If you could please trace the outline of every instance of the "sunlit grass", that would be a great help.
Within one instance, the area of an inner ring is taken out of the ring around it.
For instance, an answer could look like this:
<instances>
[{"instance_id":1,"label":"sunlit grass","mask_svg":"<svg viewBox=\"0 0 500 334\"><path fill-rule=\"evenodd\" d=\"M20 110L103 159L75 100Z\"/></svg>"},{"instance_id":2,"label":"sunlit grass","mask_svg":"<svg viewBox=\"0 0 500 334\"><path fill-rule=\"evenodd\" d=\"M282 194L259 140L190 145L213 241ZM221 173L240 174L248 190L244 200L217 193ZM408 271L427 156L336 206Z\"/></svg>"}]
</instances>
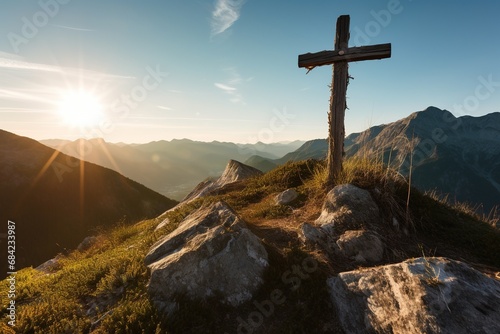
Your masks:
<instances>
[{"instance_id":1,"label":"sunlit grass","mask_svg":"<svg viewBox=\"0 0 500 334\"><path fill-rule=\"evenodd\" d=\"M31 268L21 270L17 276L17 317L16 330L23 333L88 333L95 322L99 323L99 328L104 333L127 333L154 332L161 321L149 301L146 289L148 278L147 269L143 262L145 255L158 236L153 231L159 220L154 219L131 226L121 226L110 231L103 232L92 247L84 252L74 251L66 257L62 257L52 273L46 274ZM0 283L0 288L5 289L7 285L5 280ZM2 305L7 305L6 296L2 296ZM176 227L172 224L164 229L172 230ZM5 313L7 309L3 308L0 312Z\"/></svg>"}]
</instances>

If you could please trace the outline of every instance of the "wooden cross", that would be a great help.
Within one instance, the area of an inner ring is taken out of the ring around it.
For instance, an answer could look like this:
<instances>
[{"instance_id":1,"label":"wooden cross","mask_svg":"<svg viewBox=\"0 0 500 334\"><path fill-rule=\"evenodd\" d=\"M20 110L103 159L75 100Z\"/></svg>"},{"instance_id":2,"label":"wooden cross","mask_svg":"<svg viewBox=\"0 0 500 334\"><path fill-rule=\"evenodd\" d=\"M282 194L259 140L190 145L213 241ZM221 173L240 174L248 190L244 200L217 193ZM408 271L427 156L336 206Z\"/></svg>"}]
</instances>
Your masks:
<instances>
[{"instance_id":1,"label":"wooden cross","mask_svg":"<svg viewBox=\"0 0 500 334\"><path fill-rule=\"evenodd\" d=\"M348 48L350 15L343 15L338 18L336 26L335 49L332 51L324 51L299 55L298 60L298 65L300 68L304 67L310 70L317 66L328 65L333 65L333 74L331 90L330 109L328 116L329 130L329 135L328 142L329 148L327 157L328 171L328 177L327 181L329 186L333 185L336 178L342 170L345 131L344 124L344 120L346 105L346 94L349 75L348 74L348 62L388 58L391 57L391 43L368 46Z\"/></svg>"}]
</instances>

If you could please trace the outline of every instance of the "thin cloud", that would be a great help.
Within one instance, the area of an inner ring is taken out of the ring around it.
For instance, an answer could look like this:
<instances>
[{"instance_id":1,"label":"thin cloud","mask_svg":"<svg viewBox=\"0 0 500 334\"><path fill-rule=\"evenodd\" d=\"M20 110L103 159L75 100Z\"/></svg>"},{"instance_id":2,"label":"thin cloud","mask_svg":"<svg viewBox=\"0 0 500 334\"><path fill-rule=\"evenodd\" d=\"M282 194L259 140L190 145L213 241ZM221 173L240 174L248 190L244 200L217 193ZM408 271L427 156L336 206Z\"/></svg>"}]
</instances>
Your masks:
<instances>
[{"instance_id":1,"label":"thin cloud","mask_svg":"<svg viewBox=\"0 0 500 334\"><path fill-rule=\"evenodd\" d=\"M48 72L59 73L71 76L82 77L82 76L91 77L98 79L135 79L135 77L118 75L83 69L78 68L64 67L26 61L17 57L11 57L11 55L7 53L0 53L0 69L20 70Z\"/></svg>"},{"instance_id":2,"label":"thin cloud","mask_svg":"<svg viewBox=\"0 0 500 334\"><path fill-rule=\"evenodd\" d=\"M225 83L215 82L214 85L230 96L229 101L233 103L241 103L245 104L243 97L239 89L243 85L253 79L252 77L247 79L242 78L238 71L236 67L229 67L224 69L224 71L227 75L228 79L223 82Z\"/></svg>"},{"instance_id":3,"label":"thin cloud","mask_svg":"<svg viewBox=\"0 0 500 334\"><path fill-rule=\"evenodd\" d=\"M35 63L23 61L23 60L0 57L0 68L12 69L19 70L29 70L40 71L55 72L57 73L62 72L61 68L55 66Z\"/></svg>"},{"instance_id":4,"label":"thin cloud","mask_svg":"<svg viewBox=\"0 0 500 334\"><path fill-rule=\"evenodd\" d=\"M20 90L6 89L0 87L0 99L5 100L31 101L40 102L50 104L53 100L49 97L45 96L45 94L35 94L24 92Z\"/></svg>"},{"instance_id":5,"label":"thin cloud","mask_svg":"<svg viewBox=\"0 0 500 334\"><path fill-rule=\"evenodd\" d=\"M219 83L214 83L215 86L220 89L226 92L235 92L236 90L236 88L235 87L231 87L227 85Z\"/></svg>"},{"instance_id":6,"label":"thin cloud","mask_svg":"<svg viewBox=\"0 0 500 334\"><path fill-rule=\"evenodd\" d=\"M212 118L190 117L165 117L143 116L130 116L126 119L150 120L177 120L200 121L214 121L221 122L219 121L236 122L245 122L258 123L261 122L254 119L249 119L227 118Z\"/></svg>"},{"instance_id":7,"label":"thin cloud","mask_svg":"<svg viewBox=\"0 0 500 334\"><path fill-rule=\"evenodd\" d=\"M158 105L157 108L164 110L170 111L174 110L172 108L164 106Z\"/></svg>"},{"instance_id":8,"label":"thin cloud","mask_svg":"<svg viewBox=\"0 0 500 334\"><path fill-rule=\"evenodd\" d=\"M214 36L222 33L228 29L239 19L241 10L246 0L217 0L214 11L212 13L212 20L211 24L212 32L212 36Z\"/></svg>"},{"instance_id":9,"label":"thin cloud","mask_svg":"<svg viewBox=\"0 0 500 334\"><path fill-rule=\"evenodd\" d=\"M9 53L0 51L0 58L17 59L22 59L22 57L16 54Z\"/></svg>"},{"instance_id":10,"label":"thin cloud","mask_svg":"<svg viewBox=\"0 0 500 334\"><path fill-rule=\"evenodd\" d=\"M40 109L20 108L16 108L0 107L0 113L13 113L17 114L22 113L43 113L50 112L53 110L45 109L47 110Z\"/></svg>"},{"instance_id":11,"label":"thin cloud","mask_svg":"<svg viewBox=\"0 0 500 334\"><path fill-rule=\"evenodd\" d=\"M52 26L65 29L79 31L91 32L95 31L95 30L83 28L73 27L61 25L52 24Z\"/></svg>"},{"instance_id":12,"label":"thin cloud","mask_svg":"<svg viewBox=\"0 0 500 334\"><path fill-rule=\"evenodd\" d=\"M220 89L227 94L228 94L232 97L228 100L233 103L238 103L242 102L242 97L240 93L238 92L237 88L229 86L224 84L218 83L214 83L215 86Z\"/></svg>"}]
</instances>

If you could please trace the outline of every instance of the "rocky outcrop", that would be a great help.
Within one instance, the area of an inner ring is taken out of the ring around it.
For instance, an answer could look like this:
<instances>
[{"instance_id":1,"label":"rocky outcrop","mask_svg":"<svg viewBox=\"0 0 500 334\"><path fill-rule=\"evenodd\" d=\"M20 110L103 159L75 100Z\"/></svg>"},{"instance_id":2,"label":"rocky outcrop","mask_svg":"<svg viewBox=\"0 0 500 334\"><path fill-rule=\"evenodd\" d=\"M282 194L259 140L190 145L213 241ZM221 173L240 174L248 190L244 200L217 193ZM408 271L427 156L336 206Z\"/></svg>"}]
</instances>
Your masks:
<instances>
[{"instance_id":1,"label":"rocky outcrop","mask_svg":"<svg viewBox=\"0 0 500 334\"><path fill-rule=\"evenodd\" d=\"M428 333L500 333L500 283L463 263L443 258L417 258L400 263L342 273L328 280L328 287L341 324L345 333L393 333L397 334Z\"/></svg>"},{"instance_id":2,"label":"rocky outcrop","mask_svg":"<svg viewBox=\"0 0 500 334\"><path fill-rule=\"evenodd\" d=\"M182 200L180 204L186 203L191 201L197 198L205 196L212 190L215 189L215 180L210 178L201 182Z\"/></svg>"},{"instance_id":3,"label":"rocky outcrop","mask_svg":"<svg viewBox=\"0 0 500 334\"><path fill-rule=\"evenodd\" d=\"M214 180L206 180L197 185L194 190L185 197L182 202L188 202L200 197L206 196L215 192L225 186L229 184L233 183L256 176L263 174L261 171L253 167L244 164L235 160L230 160L225 169L223 173L218 179Z\"/></svg>"},{"instance_id":4,"label":"rocky outcrop","mask_svg":"<svg viewBox=\"0 0 500 334\"><path fill-rule=\"evenodd\" d=\"M255 291L261 286L264 271L268 265L268 255L261 241L247 228L245 224L228 205L223 202L219 202L210 206L201 208L187 216L177 229L156 243L147 255L145 261L151 271L151 276L148 287L152 299L158 308L166 312L171 312L176 309L176 296L184 296L193 300L205 300L211 297L221 298L221 302L234 306L238 305L250 299Z\"/></svg>"},{"instance_id":5,"label":"rocky outcrop","mask_svg":"<svg viewBox=\"0 0 500 334\"><path fill-rule=\"evenodd\" d=\"M235 160L230 160L227 165L223 173L220 178L215 183L220 187L232 183L246 179L263 174L261 171L253 167L244 164Z\"/></svg>"},{"instance_id":6,"label":"rocky outcrop","mask_svg":"<svg viewBox=\"0 0 500 334\"><path fill-rule=\"evenodd\" d=\"M376 264L383 259L384 249L384 244L377 231L380 226L381 219L379 209L368 191L349 184L343 184L335 187L328 193L319 217L313 224L303 223L301 239L307 244L320 247L331 255L340 255L357 263L366 264Z\"/></svg>"}]
</instances>

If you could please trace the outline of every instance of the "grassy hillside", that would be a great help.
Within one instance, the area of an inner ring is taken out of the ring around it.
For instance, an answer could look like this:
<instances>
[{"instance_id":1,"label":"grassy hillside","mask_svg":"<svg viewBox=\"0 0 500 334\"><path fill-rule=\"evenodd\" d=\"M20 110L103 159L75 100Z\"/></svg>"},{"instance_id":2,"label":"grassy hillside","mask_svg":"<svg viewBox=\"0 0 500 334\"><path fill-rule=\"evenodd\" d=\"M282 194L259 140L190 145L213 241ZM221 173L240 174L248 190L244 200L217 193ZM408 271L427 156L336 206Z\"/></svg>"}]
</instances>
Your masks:
<instances>
[{"instance_id":1,"label":"grassy hillside","mask_svg":"<svg viewBox=\"0 0 500 334\"><path fill-rule=\"evenodd\" d=\"M326 191L323 186L325 178L324 163L313 160L308 160L286 164L258 177L227 186L216 196L200 199L154 219L143 221L132 226L123 226L102 232L93 246L84 252L75 251L63 257L46 273L30 269L21 270L17 276L17 331L25 333L236 333L238 317L245 318L256 309L251 301L235 309L215 303L179 300L179 311L173 316L166 319L157 314L149 299L146 289L149 273L143 262L145 255L152 244L167 232L174 230L185 216L195 209L210 202L224 200L247 222L250 229L262 240L269 254L270 267L265 275L265 283L253 300L265 300L275 288L286 291L286 303L276 308L259 329L267 333L314 333L327 330L334 334L340 328L330 320L333 311L327 300L326 278L350 268L350 263L336 262L328 263L320 254L302 245L297 234L302 223L314 221L319 214ZM408 228L408 236L399 239L389 235L384 236L391 251L386 262L398 262L408 258L424 255L444 256L468 262L486 273L500 270L500 233L486 221L468 214L466 207L452 208L409 187L406 181L396 173L382 166L359 160L346 161L344 172L337 183L348 182L368 190L381 208L384 217L398 217ZM283 285L282 275L311 255L317 261L319 266L294 292ZM299 191L299 197L290 206L275 206L273 200L275 194L292 187ZM8 334L10 329L6 324L6 294L1 294L2 331ZM167 216L171 222L158 232L153 230ZM5 292L8 287L7 281L1 281L0 288Z\"/></svg>"}]
</instances>

